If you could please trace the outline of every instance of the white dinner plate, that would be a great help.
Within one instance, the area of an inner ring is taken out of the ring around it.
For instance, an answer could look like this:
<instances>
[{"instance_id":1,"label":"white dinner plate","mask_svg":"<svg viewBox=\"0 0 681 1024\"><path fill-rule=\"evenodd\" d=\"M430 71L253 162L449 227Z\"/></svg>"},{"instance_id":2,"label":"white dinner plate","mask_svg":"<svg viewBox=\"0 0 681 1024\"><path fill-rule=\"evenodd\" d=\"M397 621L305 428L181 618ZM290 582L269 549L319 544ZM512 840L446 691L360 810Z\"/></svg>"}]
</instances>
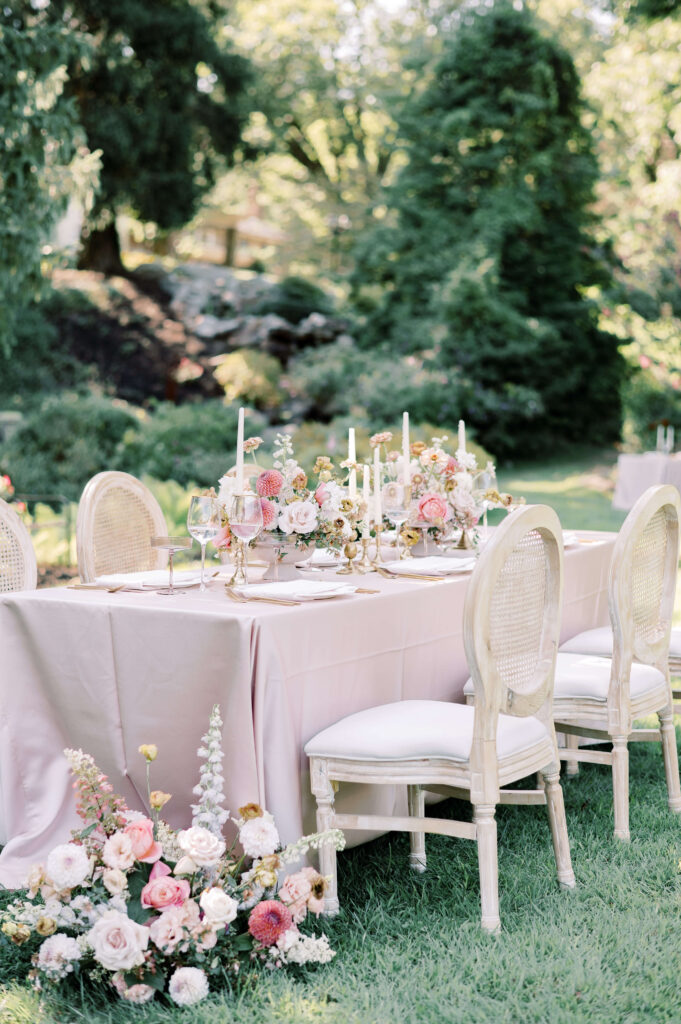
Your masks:
<instances>
[{"instance_id":1,"label":"white dinner plate","mask_svg":"<svg viewBox=\"0 0 681 1024\"><path fill-rule=\"evenodd\" d=\"M383 563L382 568L397 575L437 575L446 576L473 571L477 559L470 556L466 559L452 559L441 556L427 556L422 558L416 558Z\"/></svg>"},{"instance_id":2,"label":"white dinner plate","mask_svg":"<svg viewBox=\"0 0 681 1024\"><path fill-rule=\"evenodd\" d=\"M234 590L245 597L256 597L303 601L321 600L347 596L355 593L357 588L349 584L302 579L296 580L248 585L243 587L235 587Z\"/></svg>"},{"instance_id":3,"label":"white dinner plate","mask_svg":"<svg viewBox=\"0 0 681 1024\"><path fill-rule=\"evenodd\" d=\"M168 569L131 573L103 575L96 578L96 584L111 587L120 586L132 590L153 590L167 588L169 584L169 573ZM179 589L187 588L200 585L201 574L194 570L173 570L173 587ZM210 573L206 573L206 580L210 578Z\"/></svg>"}]
</instances>

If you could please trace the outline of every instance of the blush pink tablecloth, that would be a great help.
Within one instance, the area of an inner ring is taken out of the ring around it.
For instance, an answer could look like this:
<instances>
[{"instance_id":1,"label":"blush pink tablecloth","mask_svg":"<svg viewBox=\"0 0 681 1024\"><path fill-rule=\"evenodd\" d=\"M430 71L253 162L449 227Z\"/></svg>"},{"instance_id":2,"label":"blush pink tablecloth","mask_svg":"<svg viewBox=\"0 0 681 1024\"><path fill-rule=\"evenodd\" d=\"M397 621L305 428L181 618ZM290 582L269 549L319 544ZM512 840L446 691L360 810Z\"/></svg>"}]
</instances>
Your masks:
<instances>
[{"instance_id":1,"label":"blush pink tablecloth","mask_svg":"<svg viewBox=\"0 0 681 1024\"><path fill-rule=\"evenodd\" d=\"M385 702L413 698L460 700L467 673L462 637L462 614L468 576L435 583L383 580L371 574L360 581L381 593L287 607L229 602L216 580L204 595L194 590L172 599L150 593L81 591L62 588L4 595L0 599L0 751L1 815L8 839L0 858L0 884L11 887L21 884L31 863L42 859L78 825L69 775L62 751L67 745L89 751L131 807L143 809L146 790L144 764L137 747L154 742L159 749L151 786L174 794L165 811L172 825L187 826L200 762L196 753L213 704L219 703L224 721L225 787L230 810L256 799L274 814L284 842L314 829L314 810L302 746L314 733L349 713ZM588 627L607 623L607 575L615 535L582 533L584 542L566 551L563 640ZM376 813L390 812L404 796L390 787L373 787L369 798ZM351 787L343 787L339 807L351 807L357 796Z\"/></svg>"},{"instance_id":2,"label":"blush pink tablecloth","mask_svg":"<svg viewBox=\"0 0 681 1024\"><path fill-rule=\"evenodd\" d=\"M640 454L630 453L621 454L618 458L616 484L613 499L613 508L627 510L632 508L636 501L649 487L664 484L671 484L681 491L681 453L671 455L660 452L653 451Z\"/></svg>"}]
</instances>

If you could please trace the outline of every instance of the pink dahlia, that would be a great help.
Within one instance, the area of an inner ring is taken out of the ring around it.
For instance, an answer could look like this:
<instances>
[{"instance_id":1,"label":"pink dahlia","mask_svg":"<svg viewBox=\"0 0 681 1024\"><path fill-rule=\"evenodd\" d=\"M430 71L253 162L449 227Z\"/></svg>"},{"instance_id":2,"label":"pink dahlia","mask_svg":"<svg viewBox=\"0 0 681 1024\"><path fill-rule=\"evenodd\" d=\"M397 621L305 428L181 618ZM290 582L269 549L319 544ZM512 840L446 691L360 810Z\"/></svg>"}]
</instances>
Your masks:
<instances>
[{"instance_id":1,"label":"pink dahlia","mask_svg":"<svg viewBox=\"0 0 681 1024\"><path fill-rule=\"evenodd\" d=\"M262 497L269 498L277 496L281 490L284 481L281 473L277 470L265 470L257 479L256 486L257 493Z\"/></svg>"},{"instance_id":2,"label":"pink dahlia","mask_svg":"<svg viewBox=\"0 0 681 1024\"><path fill-rule=\"evenodd\" d=\"M266 529L270 529L275 524L279 511L277 506L271 501L266 498L260 498L261 503L263 523L263 527Z\"/></svg>"},{"instance_id":3,"label":"pink dahlia","mask_svg":"<svg viewBox=\"0 0 681 1024\"><path fill-rule=\"evenodd\" d=\"M291 910L282 903L274 900L266 900L256 905L250 913L248 928L250 933L261 945L266 946L274 945L283 934L291 927L293 920Z\"/></svg>"}]
</instances>

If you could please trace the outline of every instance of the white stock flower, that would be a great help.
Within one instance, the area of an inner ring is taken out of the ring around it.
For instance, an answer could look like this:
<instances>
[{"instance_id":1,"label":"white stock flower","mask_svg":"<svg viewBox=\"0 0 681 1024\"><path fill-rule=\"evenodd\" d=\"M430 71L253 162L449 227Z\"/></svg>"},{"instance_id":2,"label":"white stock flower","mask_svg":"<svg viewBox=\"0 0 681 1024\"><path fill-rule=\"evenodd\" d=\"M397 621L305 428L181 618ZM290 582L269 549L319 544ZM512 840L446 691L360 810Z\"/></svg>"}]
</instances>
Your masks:
<instances>
[{"instance_id":1,"label":"white stock flower","mask_svg":"<svg viewBox=\"0 0 681 1024\"><path fill-rule=\"evenodd\" d=\"M236 918L238 909L238 902L217 885L201 893L199 902L204 914L204 918L212 927L219 927L227 925Z\"/></svg>"},{"instance_id":2,"label":"white stock flower","mask_svg":"<svg viewBox=\"0 0 681 1024\"><path fill-rule=\"evenodd\" d=\"M107 910L97 921L87 934L87 937L95 958L102 966L111 971L126 971L141 965L144 961L143 951L147 948L149 937L149 930L133 921L124 914L116 910Z\"/></svg>"},{"instance_id":3,"label":"white stock flower","mask_svg":"<svg viewBox=\"0 0 681 1024\"><path fill-rule=\"evenodd\" d=\"M278 522L279 528L288 535L292 533L305 534L312 532L317 524L317 509L314 503L310 501L296 501L286 506L280 514Z\"/></svg>"},{"instance_id":4,"label":"white stock flower","mask_svg":"<svg viewBox=\"0 0 681 1024\"><path fill-rule=\"evenodd\" d=\"M48 856L46 864L46 872L49 880L58 891L71 889L81 884L91 875L92 867L89 856L84 848L73 843L59 845L52 850Z\"/></svg>"},{"instance_id":5,"label":"white stock flower","mask_svg":"<svg viewBox=\"0 0 681 1024\"><path fill-rule=\"evenodd\" d=\"M38 954L37 963L38 968L54 980L63 978L73 970L73 962L80 959L82 955L80 948L76 940L62 933L57 933L45 939L41 946Z\"/></svg>"},{"instance_id":6,"label":"white stock flower","mask_svg":"<svg viewBox=\"0 0 681 1024\"><path fill-rule=\"evenodd\" d=\"M335 955L335 951L331 949L326 936L315 937L301 934L296 928L291 928L281 936L276 945L284 962L301 965L308 963L326 963L331 961Z\"/></svg>"},{"instance_id":7,"label":"white stock flower","mask_svg":"<svg viewBox=\"0 0 681 1024\"><path fill-rule=\"evenodd\" d=\"M203 970L192 967L181 967L174 972L169 981L169 993L173 1001L179 1006L190 1006L202 1000L207 996L209 989L207 978Z\"/></svg>"},{"instance_id":8,"label":"white stock flower","mask_svg":"<svg viewBox=\"0 0 681 1024\"><path fill-rule=\"evenodd\" d=\"M258 858L268 856L274 853L280 842L279 833L270 815L264 815L246 820L240 829L239 840L246 855L252 858Z\"/></svg>"},{"instance_id":9,"label":"white stock flower","mask_svg":"<svg viewBox=\"0 0 681 1024\"><path fill-rule=\"evenodd\" d=\"M178 843L183 852L199 867L215 867L225 852L226 846L224 841L202 826L193 826L189 829L181 831L178 835Z\"/></svg>"}]
</instances>

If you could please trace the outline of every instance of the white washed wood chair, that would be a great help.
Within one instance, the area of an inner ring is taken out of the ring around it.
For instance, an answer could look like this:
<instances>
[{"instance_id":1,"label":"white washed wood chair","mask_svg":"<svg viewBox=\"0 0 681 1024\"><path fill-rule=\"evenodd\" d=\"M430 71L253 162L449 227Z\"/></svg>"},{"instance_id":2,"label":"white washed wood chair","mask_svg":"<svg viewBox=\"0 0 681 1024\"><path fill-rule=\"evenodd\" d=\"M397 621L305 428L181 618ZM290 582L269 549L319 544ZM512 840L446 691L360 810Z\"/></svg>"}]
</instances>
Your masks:
<instances>
[{"instance_id":1,"label":"white washed wood chair","mask_svg":"<svg viewBox=\"0 0 681 1024\"><path fill-rule=\"evenodd\" d=\"M101 575L160 569L166 565L167 555L162 549L151 548L151 537L167 535L167 526L162 510L150 490L134 476L116 471L107 471L95 475L85 487L79 503L76 528L77 555L80 578L84 582L91 582Z\"/></svg>"},{"instance_id":2,"label":"white washed wood chair","mask_svg":"<svg viewBox=\"0 0 681 1024\"><path fill-rule=\"evenodd\" d=\"M558 643L562 589L562 534L556 513L544 506L528 506L506 519L482 553L469 584L464 611L464 642L477 697L475 707L438 701L409 700L371 708L348 717L317 734L304 747L310 759L312 789L317 801L317 828L396 830L411 832L411 868L426 870L425 833L437 833L477 841L483 928L492 931L499 929L496 805L502 803L547 804L560 886L574 887L551 707L554 665ZM407 786L408 817L398 817L335 813L334 785L338 782ZM473 823L424 817L425 790L468 800L473 804ZM320 870L332 879L325 901L325 913L338 912L336 851L327 845L320 847ZM546 784L530 790L504 790L499 788L540 771Z\"/></svg>"},{"instance_id":3,"label":"white washed wood chair","mask_svg":"<svg viewBox=\"0 0 681 1024\"><path fill-rule=\"evenodd\" d=\"M0 593L35 589L37 585L37 568L36 559L30 535L27 528L11 505L0 499Z\"/></svg>"},{"instance_id":4,"label":"white washed wood chair","mask_svg":"<svg viewBox=\"0 0 681 1024\"><path fill-rule=\"evenodd\" d=\"M631 509L618 535L611 562L608 594L611 627L582 633L562 646L557 659L554 698L554 718L557 730L566 734L567 746L560 754L567 763L569 775L577 773L579 761L612 765L615 837L629 839L629 796L628 741L661 740L663 752L670 810L681 814L681 794L668 661L670 633L678 563L680 498L676 488L666 485L648 489ZM656 713L660 729L633 729L634 720ZM612 743L612 751L581 749L578 738Z\"/></svg>"}]
</instances>

